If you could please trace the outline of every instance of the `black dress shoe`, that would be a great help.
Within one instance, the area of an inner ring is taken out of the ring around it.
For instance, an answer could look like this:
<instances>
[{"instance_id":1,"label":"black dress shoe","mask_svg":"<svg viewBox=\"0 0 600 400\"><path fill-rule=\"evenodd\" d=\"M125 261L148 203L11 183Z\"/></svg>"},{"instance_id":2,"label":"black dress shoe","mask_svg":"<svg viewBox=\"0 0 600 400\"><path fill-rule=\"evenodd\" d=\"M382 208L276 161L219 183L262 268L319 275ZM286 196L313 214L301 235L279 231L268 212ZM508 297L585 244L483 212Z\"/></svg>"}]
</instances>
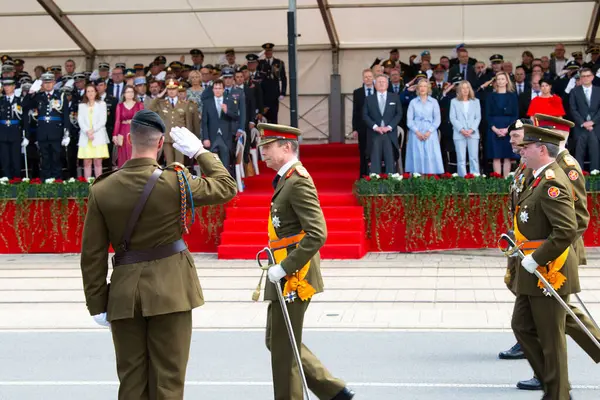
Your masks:
<instances>
[{"instance_id":1,"label":"black dress shoe","mask_svg":"<svg viewBox=\"0 0 600 400\"><path fill-rule=\"evenodd\" d=\"M498 357L501 359L508 359L512 360L519 359L524 359L526 358L520 344L516 343L515 345L508 350L500 352Z\"/></svg>"},{"instance_id":2,"label":"black dress shoe","mask_svg":"<svg viewBox=\"0 0 600 400\"><path fill-rule=\"evenodd\" d=\"M525 390L529 390L533 391L538 390L543 390L543 388L541 382L535 377L534 377L529 380L519 381L516 385L518 389Z\"/></svg>"},{"instance_id":3,"label":"black dress shoe","mask_svg":"<svg viewBox=\"0 0 600 400\"><path fill-rule=\"evenodd\" d=\"M346 387L336 395L332 400L349 400L353 398L355 394L356 393Z\"/></svg>"}]
</instances>

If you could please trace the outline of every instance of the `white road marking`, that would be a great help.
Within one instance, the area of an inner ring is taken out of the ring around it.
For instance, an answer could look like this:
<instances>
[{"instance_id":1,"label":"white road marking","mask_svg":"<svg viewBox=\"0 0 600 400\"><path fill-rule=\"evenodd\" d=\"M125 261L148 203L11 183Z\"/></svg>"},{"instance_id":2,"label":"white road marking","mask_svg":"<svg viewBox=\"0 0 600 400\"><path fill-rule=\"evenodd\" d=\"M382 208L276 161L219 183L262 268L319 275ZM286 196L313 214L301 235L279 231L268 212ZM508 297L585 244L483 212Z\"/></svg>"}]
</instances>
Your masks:
<instances>
[{"instance_id":1,"label":"white road marking","mask_svg":"<svg viewBox=\"0 0 600 400\"><path fill-rule=\"evenodd\" d=\"M495 389L514 388L515 384L497 384L475 383L471 384L449 383L431 383L409 382L348 382L348 387L405 388L446 388L451 389L455 388L478 389ZM0 381L0 386L98 386L117 386L119 381ZM265 381L264 382L256 381L247 382L241 381L186 381L186 385L191 386L264 386L270 387L273 383ZM582 390L600 390L600 386L594 385L573 385L571 389Z\"/></svg>"}]
</instances>

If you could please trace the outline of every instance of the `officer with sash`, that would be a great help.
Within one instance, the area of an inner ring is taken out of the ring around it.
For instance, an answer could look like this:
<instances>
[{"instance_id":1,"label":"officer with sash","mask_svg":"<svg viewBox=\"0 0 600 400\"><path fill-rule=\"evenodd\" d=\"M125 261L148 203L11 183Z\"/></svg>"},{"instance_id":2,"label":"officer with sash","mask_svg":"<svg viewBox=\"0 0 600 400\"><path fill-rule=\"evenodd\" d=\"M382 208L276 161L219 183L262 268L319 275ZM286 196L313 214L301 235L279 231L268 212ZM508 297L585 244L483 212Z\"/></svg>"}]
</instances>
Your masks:
<instances>
[{"instance_id":1,"label":"officer with sash","mask_svg":"<svg viewBox=\"0 0 600 400\"><path fill-rule=\"evenodd\" d=\"M70 109L65 93L61 93L56 89L55 82L55 77L53 73L45 73L41 75L43 91L30 94L24 101L24 105L26 109L33 109L37 110L37 129L36 133L41 157L41 176L42 180L50 178L62 178L61 149L61 145L67 147L70 142L69 132L70 124Z\"/></svg>"},{"instance_id":2,"label":"officer with sash","mask_svg":"<svg viewBox=\"0 0 600 400\"><path fill-rule=\"evenodd\" d=\"M201 141L186 128L174 127L170 132L174 148L190 158L195 158L206 177L193 177L184 166L175 162L163 170L157 162L157 155L164 144L165 124L157 114L149 110L141 110L133 117L129 136L132 146L132 157L121 169L103 174L91 186L83 232L81 267L86 304L90 314L99 325L110 326L116 355L117 371L120 383L118 399L183 399L185 378L192 332L192 309L201 306L204 301L193 258L181 236L193 221L194 207L226 203L236 195L236 183L217 157L203 147ZM109 245L115 249L110 287L107 283Z\"/></svg>"},{"instance_id":3,"label":"officer with sash","mask_svg":"<svg viewBox=\"0 0 600 400\"><path fill-rule=\"evenodd\" d=\"M23 133L26 128L27 114L23 115L22 99L15 95L15 91L16 83L14 78L7 78L2 80L2 85L4 89L5 95L0 96L0 163L4 177L13 178L21 178L21 147L27 146L28 142Z\"/></svg>"},{"instance_id":4,"label":"officer with sash","mask_svg":"<svg viewBox=\"0 0 600 400\"><path fill-rule=\"evenodd\" d=\"M274 124L257 124L261 135L260 146L262 157L268 167L278 172L273 182L274 193L271 202L268 223L269 246L274 254L276 264L268 269L268 277L271 283L267 283L265 290L265 300L270 301L267 312L266 345L271 353L272 374L275 400L303 400L302 382L295 361L285 322L274 283L280 281L294 333L298 345L309 388L320 399L344 400L354 398L354 392L345 387L345 382L333 377L317 358L302 342L302 332L304 315L313 295L323 291L319 250L325 242L327 235L326 225L312 178L297 158L300 129Z\"/></svg>"},{"instance_id":5,"label":"officer with sash","mask_svg":"<svg viewBox=\"0 0 600 400\"><path fill-rule=\"evenodd\" d=\"M566 303L569 295L580 292L578 273L578 258L573 247L578 230L571 185L568 177L555 161L563 136L551 130L525 124L521 155L526 159L528 168L533 169L533 181L518 198L514 214L514 232L516 244L521 247L526 256L516 270L514 286L517 295L512 318L512 329L545 393L544 399L565 400L570 398L565 330L566 312L555 298L546 296L543 291L544 286L533 273L537 270L549 282Z\"/></svg>"}]
</instances>

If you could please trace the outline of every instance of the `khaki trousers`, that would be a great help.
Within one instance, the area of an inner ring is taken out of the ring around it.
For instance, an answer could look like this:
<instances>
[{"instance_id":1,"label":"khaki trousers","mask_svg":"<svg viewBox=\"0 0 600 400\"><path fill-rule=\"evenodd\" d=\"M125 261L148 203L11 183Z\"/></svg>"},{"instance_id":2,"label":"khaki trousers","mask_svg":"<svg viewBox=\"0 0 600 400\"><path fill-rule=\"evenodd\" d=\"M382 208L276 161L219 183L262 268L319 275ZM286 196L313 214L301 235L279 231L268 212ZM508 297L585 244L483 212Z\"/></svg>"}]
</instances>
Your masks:
<instances>
[{"instance_id":1,"label":"khaki trousers","mask_svg":"<svg viewBox=\"0 0 600 400\"><path fill-rule=\"evenodd\" d=\"M183 164L184 162L184 155L175 149L173 148L173 144L171 143L164 143L163 148L164 155L165 157L165 161L166 165L168 165L174 162L179 162L177 163Z\"/></svg>"}]
</instances>

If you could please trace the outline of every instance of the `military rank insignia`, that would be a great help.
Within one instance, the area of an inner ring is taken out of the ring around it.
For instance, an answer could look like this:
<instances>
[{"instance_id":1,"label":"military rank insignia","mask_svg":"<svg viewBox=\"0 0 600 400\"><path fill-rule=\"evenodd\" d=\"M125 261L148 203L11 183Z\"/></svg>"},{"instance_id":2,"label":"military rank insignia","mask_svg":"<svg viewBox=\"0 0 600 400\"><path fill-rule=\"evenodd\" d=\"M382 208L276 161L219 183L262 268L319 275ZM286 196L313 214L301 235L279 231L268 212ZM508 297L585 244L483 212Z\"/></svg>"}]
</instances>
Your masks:
<instances>
[{"instance_id":1,"label":"military rank insignia","mask_svg":"<svg viewBox=\"0 0 600 400\"><path fill-rule=\"evenodd\" d=\"M301 176L305 178L309 178L310 176L307 170L302 166L297 166L295 169L297 173Z\"/></svg>"},{"instance_id":2,"label":"military rank insignia","mask_svg":"<svg viewBox=\"0 0 600 400\"><path fill-rule=\"evenodd\" d=\"M575 170L571 170L568 174L569 179L573 181L576 181L579 177L579 175L577 171Z\"/></svg>"},{"instance_id":3,"label":"military rank insignia","mask_svg":"<svg viewBox=\"0 0 600 400\"><path fill-rule=\"evenodd\" d=\"M553 170L551 169L547 169L545 172L545 176L547 180L551 180L555 179L555 174Z\"/></svg>"},{"instance_id":4,"label":"military rank insignia","mask_svg":"<svg viewBox=\"0 0 600 400\"><path fill-rule=\"evenodd\" d=\"M559 196L560 192L560 191L557 187L553 186L548 189L548 196L551 198L555 198Z\"/></svg>"},{"instance_id":5,"label":"military rank insignia","mask_svg":"<svg viewBox=\"0 0 600 400\"><path fill-rule=\"evenodd\" d=\"M568 155L566 156L565 156L564 160L567 166L575 166L576 164L575 158L574 160L573 157L569 155Z\"/></svg>"}]
</instances>

